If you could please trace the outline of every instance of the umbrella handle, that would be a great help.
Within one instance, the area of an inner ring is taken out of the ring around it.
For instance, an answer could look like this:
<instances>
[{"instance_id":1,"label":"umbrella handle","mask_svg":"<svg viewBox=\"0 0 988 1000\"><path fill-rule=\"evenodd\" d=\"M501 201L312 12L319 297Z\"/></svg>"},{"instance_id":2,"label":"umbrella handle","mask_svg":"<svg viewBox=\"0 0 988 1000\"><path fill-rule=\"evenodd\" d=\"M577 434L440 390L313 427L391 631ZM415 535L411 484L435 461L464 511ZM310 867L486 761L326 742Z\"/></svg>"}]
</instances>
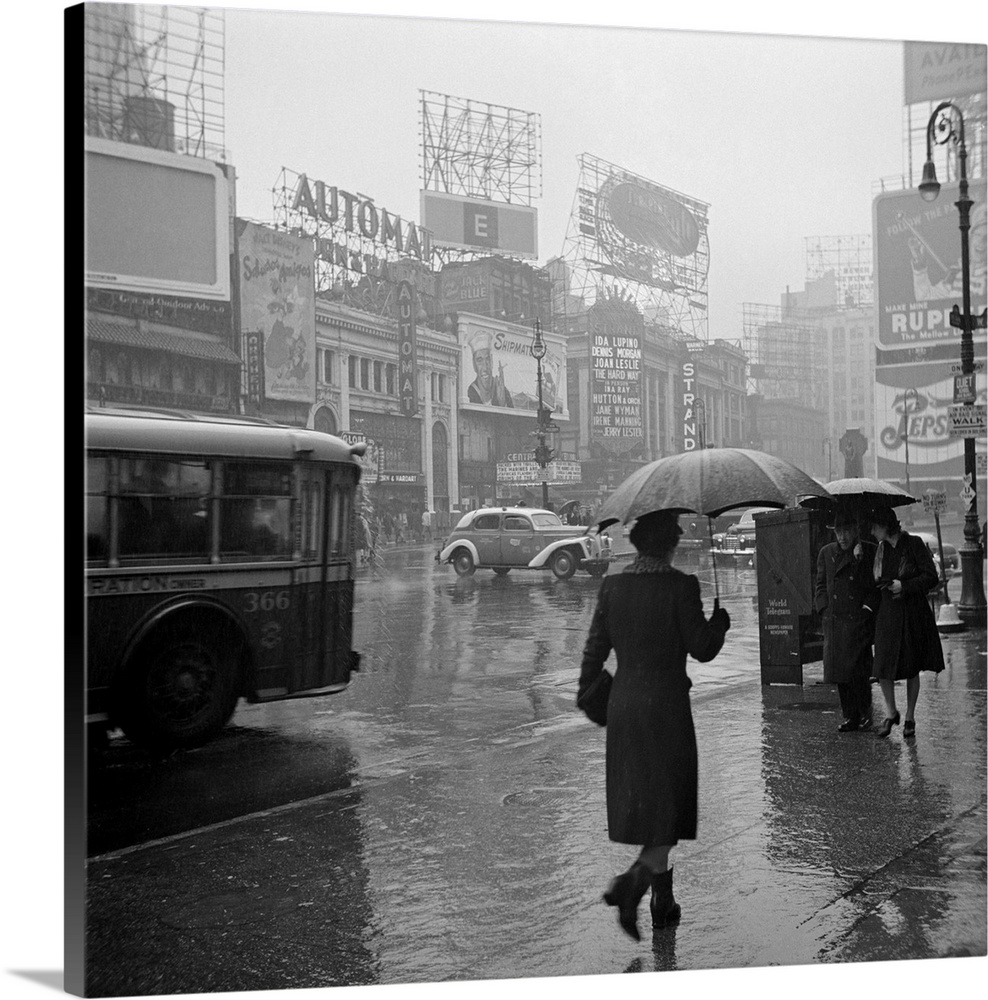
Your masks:
<instances>
[{"instance_id":1,"label":"umbrella handle","mask_svg":"<svg viewBox=\"0 0 988 1000\"><path fill-rule=\"evenodd\" d=\"M716 567L716 559L713 552L712 529L712 520L708 515L708 532L710 543L710 555L713 567L715 587L715 597L714 608L716 611L719 607L719 591Z\"/></svg>"}]
</instances>

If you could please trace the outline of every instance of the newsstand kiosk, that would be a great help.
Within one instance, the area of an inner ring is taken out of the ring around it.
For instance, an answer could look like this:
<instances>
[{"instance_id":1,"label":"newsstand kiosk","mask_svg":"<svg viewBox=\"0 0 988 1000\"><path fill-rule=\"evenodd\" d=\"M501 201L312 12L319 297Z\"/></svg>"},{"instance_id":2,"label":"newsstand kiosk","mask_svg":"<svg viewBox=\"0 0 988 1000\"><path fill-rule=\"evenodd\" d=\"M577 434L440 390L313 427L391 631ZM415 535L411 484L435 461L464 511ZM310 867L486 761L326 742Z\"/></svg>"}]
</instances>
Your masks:
<instances>
[{"instance_id":1,"label":"newsstand kiosk","mask_svg":"<svg viewBox=\"0 0 988 1000\"><path fill-rule=\"evenodd\" d=\"M817 557L822 546L833 539L827 527L828 513L820 509L792 508L756 514L756 550L761 678L762 684L802 684L802 665L822 659L823 645L821 617L813 607Z\"/></svg>"}]
</instances>

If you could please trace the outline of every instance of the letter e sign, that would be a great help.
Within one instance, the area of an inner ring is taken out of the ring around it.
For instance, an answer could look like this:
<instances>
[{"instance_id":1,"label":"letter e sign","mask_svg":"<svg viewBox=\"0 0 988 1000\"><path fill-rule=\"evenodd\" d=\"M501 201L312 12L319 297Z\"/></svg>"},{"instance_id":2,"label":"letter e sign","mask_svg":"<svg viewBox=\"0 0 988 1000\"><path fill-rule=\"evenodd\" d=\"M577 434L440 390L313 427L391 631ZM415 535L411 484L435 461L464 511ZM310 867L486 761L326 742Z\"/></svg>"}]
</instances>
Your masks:
<instances>
[{"instance_id":1,"label":"letter e sign","mask_svg":"<svg viewBox=\"0 0 988 1000\"><path fill-rule=\"evenodd\" d=\"M498 213L496 207L488 204L466 202L464 206L464 244L473 246L498 247Z\"/></svg>"}]
</instances>

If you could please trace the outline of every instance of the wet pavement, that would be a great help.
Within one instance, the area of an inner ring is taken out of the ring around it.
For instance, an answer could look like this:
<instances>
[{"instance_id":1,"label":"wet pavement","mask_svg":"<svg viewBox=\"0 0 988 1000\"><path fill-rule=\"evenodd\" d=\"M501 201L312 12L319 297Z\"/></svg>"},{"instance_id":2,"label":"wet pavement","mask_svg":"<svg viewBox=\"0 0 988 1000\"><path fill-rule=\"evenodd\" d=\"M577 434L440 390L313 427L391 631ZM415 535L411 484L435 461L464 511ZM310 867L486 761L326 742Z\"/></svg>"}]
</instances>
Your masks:
<instances>
[{"instance_id":1,"label":"wet pavement","mask_svg":"<svg viewBox=\"0 0 988 1000\"><path fill-rule=\"evenodd\" d=\"M721 599L733 620L724 651L710 664L689 663L700 763L699 839L678 845L671 857L683 921L635 944L599 898L610 878L633 860L635 850L607 840L604 795L604 733L573 709L579 660L598 585L584 574L567 581L524 571L459 579L421 547L392 552L358 578L356 640L363 666L347 693L327 699L241 707L224 736L203 749L152 762L118 738L93 765L87 942L92 996L489 979L683 969L708 969L986 954L986 670L984 629L943 637L947 670L922 677L915 742L867 733L838 734L837 690L820 682L821 664L805 665L803 687L760 685L754 572L718 568ZM711 567L695 558L678 563L701 577L708 609L713 595Z\"/></svg>"}]
</instances>

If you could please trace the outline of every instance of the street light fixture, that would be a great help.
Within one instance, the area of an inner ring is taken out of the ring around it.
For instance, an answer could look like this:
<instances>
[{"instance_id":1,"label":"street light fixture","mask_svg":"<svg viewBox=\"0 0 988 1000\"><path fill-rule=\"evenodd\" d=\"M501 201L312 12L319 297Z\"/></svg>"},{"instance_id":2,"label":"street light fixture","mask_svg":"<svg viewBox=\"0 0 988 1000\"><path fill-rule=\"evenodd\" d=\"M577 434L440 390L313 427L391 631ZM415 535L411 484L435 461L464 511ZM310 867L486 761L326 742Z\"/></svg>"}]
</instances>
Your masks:
<instances>
[{"instance_id":1,"label":"street light fixture","mask_svg":"<svg viewBox=\"0 0 988 1000\"><path fill-rule=\"evenodd\" d=\"M537 362L537 384L538 398L537 429L534 433L538 440L534 453L535 460L542 471L542 498L543 508L549 509L548 487L546 469L552 458L553 451L546 446L546 436L549 429L543 402L543 379L542 362L548 350L542 336L541 322L537 317L534 323L534 335L530 352Z\"/></svg>"},{"instance_id":2,"label":"street light fixture","mask_svg":"<svg viewBox=\"0 0 988 1000\"><path fill-rule=\"evenodd\" d=\"M909 422L910 418L909 401L911 396L915 402L913 413L918 409L919 401L919 397L918 390L914 387L909 387L904 391L903 400L904 423L902 436L905 447L905 468L906 492L911 494L911 488L909 462Z\"/></svg>"},{"instance_id":3,"label":"street light fixture","mask_svg":"<svg viewBox=\"0 0 988 1000\"><path fill-rule=\"evenodd\" d=\"M988 322L988 309L978 317L971 315L969 243L970 212L973 202L969 197L966 164L967 154L964 132L964 120L961 110L950 101L943 101L935 108L929 120L927 130L927 160L924 165L919 190L924 201L932 202L937 198L940 188L933 161L933 145L944 145L950 141L957 147L959 167L959 200L955 203L958 210L961 240L962 292L963 313L954 305L950 315L950 324L961 329L961 373L974 379L973 329L985 327ZM960 616L980 624L984 621L986 602L983 580L983 554L978 523L975 437L967 436L964 440L965 497L968 501L964 522L964 542L960 550L962 577L962 591L958 606Z\"/></svg>"},{"instance_id":4,"label":"street light fixture","mask_svg":"<svg viewBox=\"0 0 988 1000\"><path fill-rule=\"evenodd\" d=\"M703 398L697 398L694 402L694 407L696 412L698 435L698 441L699 449L702 450L706 448L706 417L705 402Z\"/></svg>"}]
</instances>

